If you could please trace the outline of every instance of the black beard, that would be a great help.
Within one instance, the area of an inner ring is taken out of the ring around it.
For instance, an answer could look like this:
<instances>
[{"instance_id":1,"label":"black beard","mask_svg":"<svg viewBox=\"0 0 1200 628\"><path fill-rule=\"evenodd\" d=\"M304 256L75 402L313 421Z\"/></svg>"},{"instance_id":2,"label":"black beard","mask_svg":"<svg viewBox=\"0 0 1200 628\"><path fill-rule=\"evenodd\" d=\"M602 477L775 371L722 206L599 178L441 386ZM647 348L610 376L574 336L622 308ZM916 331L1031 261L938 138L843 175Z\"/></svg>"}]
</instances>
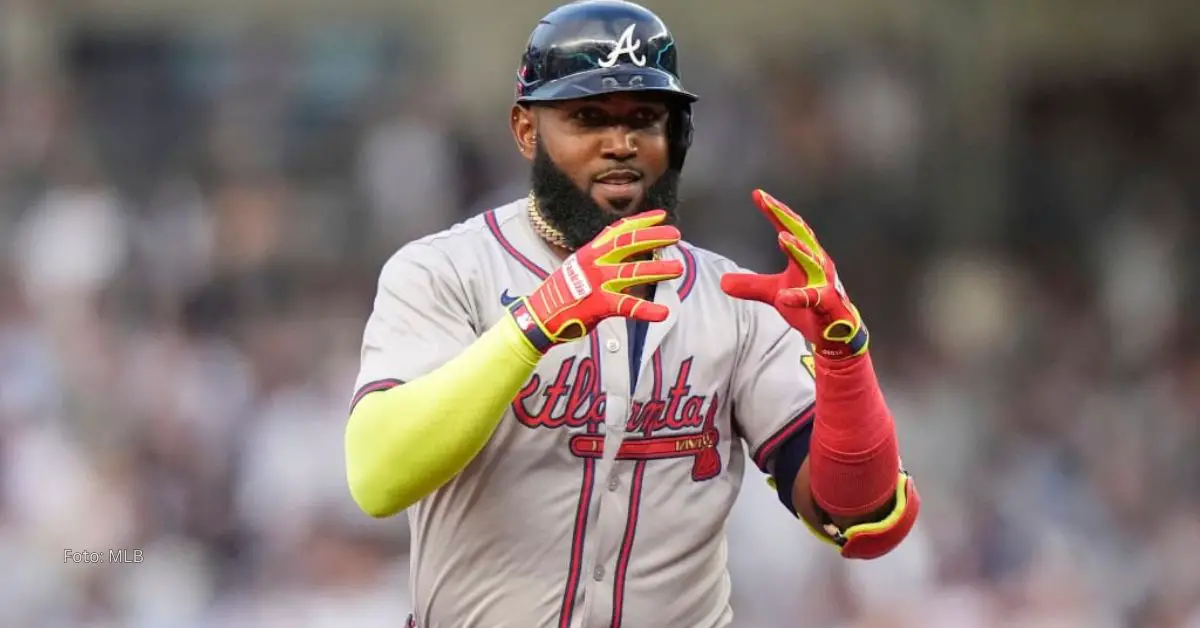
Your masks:
<instances>
[{"instance_id":1,"label":"black beard","mask_svg":"<svg viewBox=\"0 0 1200 628\"><path fill-rule=\"evenodd\" d=\"M563 235L572 251L590 242L605 228L620 218L603 209L588 193L581 189L550 159L539 139L532 168L532 190L538 204L539 212L546 221ZM669 169L648 188L639 206L627 216L659 208L668 213L662 224L677 224L678 189L680 176L678 171Z\"/></svg>"}]
</instances>

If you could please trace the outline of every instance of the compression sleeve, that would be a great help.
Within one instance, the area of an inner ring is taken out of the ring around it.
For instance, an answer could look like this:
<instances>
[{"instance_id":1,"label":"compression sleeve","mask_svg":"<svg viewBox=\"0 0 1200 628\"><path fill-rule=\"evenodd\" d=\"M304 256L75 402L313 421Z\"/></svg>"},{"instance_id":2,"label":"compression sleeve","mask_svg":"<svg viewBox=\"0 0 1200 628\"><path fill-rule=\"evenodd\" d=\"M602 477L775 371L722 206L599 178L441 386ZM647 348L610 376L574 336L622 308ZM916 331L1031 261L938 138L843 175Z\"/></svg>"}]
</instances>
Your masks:
<instances>
[{"instance_id":1,"label":"compression sleeve","mask_svg":"<svg viewBox=\"0 0 1200 628\"><path fill-rule=\"evenodd\" d=\"M364 396L352 409L345 433L345 454L350 492L361 510L374 517L388 517L404 510L458 475L485 446L514 397L531 375L540 357L507 314L461 353L438 368L410 382Z\"/></svg>"}]
</instances>

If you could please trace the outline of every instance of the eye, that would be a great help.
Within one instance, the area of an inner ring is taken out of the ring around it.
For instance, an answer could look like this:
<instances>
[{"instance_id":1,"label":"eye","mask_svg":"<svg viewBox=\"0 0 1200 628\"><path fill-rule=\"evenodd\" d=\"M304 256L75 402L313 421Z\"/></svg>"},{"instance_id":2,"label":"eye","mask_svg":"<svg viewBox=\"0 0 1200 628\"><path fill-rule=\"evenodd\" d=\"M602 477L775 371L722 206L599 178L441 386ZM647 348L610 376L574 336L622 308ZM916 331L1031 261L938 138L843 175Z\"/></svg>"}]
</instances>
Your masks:
<instances>
[{"instance_id":1,"label":"eye","mask_svg":"<svg viewBox=\"0 0 1200 628\"><path fill-rule=\"evenodd\" d=\"M605 118L603 111L595 107L583 107L576 111L572 116L576 120L585 124L597 124L603 121Z\"/></svg>"},{"instance_id":2,"label":"eye","mask_svg":"<svg viewBox=\"0 0 1200 628\"><path fill-rule=\"evenodd\" d=\"M655 125L664 119L667 115L665 110L653 108L640 108L633 113L632 120L640 127L647 127Z\"/></svg>"}]
</instances>

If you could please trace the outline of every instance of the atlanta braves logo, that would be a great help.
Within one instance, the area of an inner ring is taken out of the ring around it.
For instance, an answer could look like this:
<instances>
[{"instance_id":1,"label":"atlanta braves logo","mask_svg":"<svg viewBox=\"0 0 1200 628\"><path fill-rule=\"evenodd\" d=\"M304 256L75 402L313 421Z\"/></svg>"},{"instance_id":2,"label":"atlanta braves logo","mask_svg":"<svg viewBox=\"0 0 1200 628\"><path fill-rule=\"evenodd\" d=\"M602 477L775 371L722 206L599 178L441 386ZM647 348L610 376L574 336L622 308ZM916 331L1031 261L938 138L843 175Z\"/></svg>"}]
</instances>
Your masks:
<instances>
[{"instance_id":1,"label":"atlanta braves logo","mask_svg":"<svg viewBox=\"0 0 1200 628\"><path fill-rule=\"evenodd\" d=\"M715 417L721 404L719 394L693 395L690 379L693 358L689 357L681 363L665 399L657 396L647 401L633 403L625 426L626 438L617 453L617 459L643 459L694 458L692 476L697 482L710 479L720 474L721 462L717 446L721 440ZM555 429L563 427L583 428L591 424L604 424L606 393L601 389L597 365L591 357L572 356L562 361L552 383L543 390L540 376L535 374L515 398L512 407L517 420L526 427ZM593 434L573 434L570 443L571 453L584 458L600 458L603 454L604 436Z\"/></svg>"},{"instance_id":2,"label":"atlanta braves logo","mask_svg":"<svg viewBox=\"0 0 1200 628\"><path fill-rule=\"evenodd\" d=\"M626 54L632 63L640 67L644 67L647 59L644 55L639 56L637 52L643 41L634 38L635 24L630 24L621 34L607 58L599 60L597 64L603 68L611 68L616 64L622 54Z\"/></svg>"}]
</instances>

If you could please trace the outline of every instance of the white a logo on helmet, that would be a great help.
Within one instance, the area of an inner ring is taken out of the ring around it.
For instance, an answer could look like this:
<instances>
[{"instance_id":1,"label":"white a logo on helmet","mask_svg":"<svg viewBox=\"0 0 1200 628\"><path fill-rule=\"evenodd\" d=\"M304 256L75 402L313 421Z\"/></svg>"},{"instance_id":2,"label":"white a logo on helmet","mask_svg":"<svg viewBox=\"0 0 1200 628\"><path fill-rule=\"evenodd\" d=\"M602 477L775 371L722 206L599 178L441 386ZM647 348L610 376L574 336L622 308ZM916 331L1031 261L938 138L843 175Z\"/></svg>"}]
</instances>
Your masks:
<instances>
[{"instance_id":1,"label":"white a logo on helmet","mask_svg":"<svg viewBox=\"0 0 1200 628\"><path fill-rule=\"evenodd\" d=\"M640 67L644 67L646 63L646 58L644 55L640 56L636 54L642 43L640 39L634 39L634 32L636 24L630 24L623 32L618 39L614 47L607 58L598 61L598 65L603 68L610 68L615 65L622 54L626 54L631 62Z\"/></svg>"}]
</instances>

